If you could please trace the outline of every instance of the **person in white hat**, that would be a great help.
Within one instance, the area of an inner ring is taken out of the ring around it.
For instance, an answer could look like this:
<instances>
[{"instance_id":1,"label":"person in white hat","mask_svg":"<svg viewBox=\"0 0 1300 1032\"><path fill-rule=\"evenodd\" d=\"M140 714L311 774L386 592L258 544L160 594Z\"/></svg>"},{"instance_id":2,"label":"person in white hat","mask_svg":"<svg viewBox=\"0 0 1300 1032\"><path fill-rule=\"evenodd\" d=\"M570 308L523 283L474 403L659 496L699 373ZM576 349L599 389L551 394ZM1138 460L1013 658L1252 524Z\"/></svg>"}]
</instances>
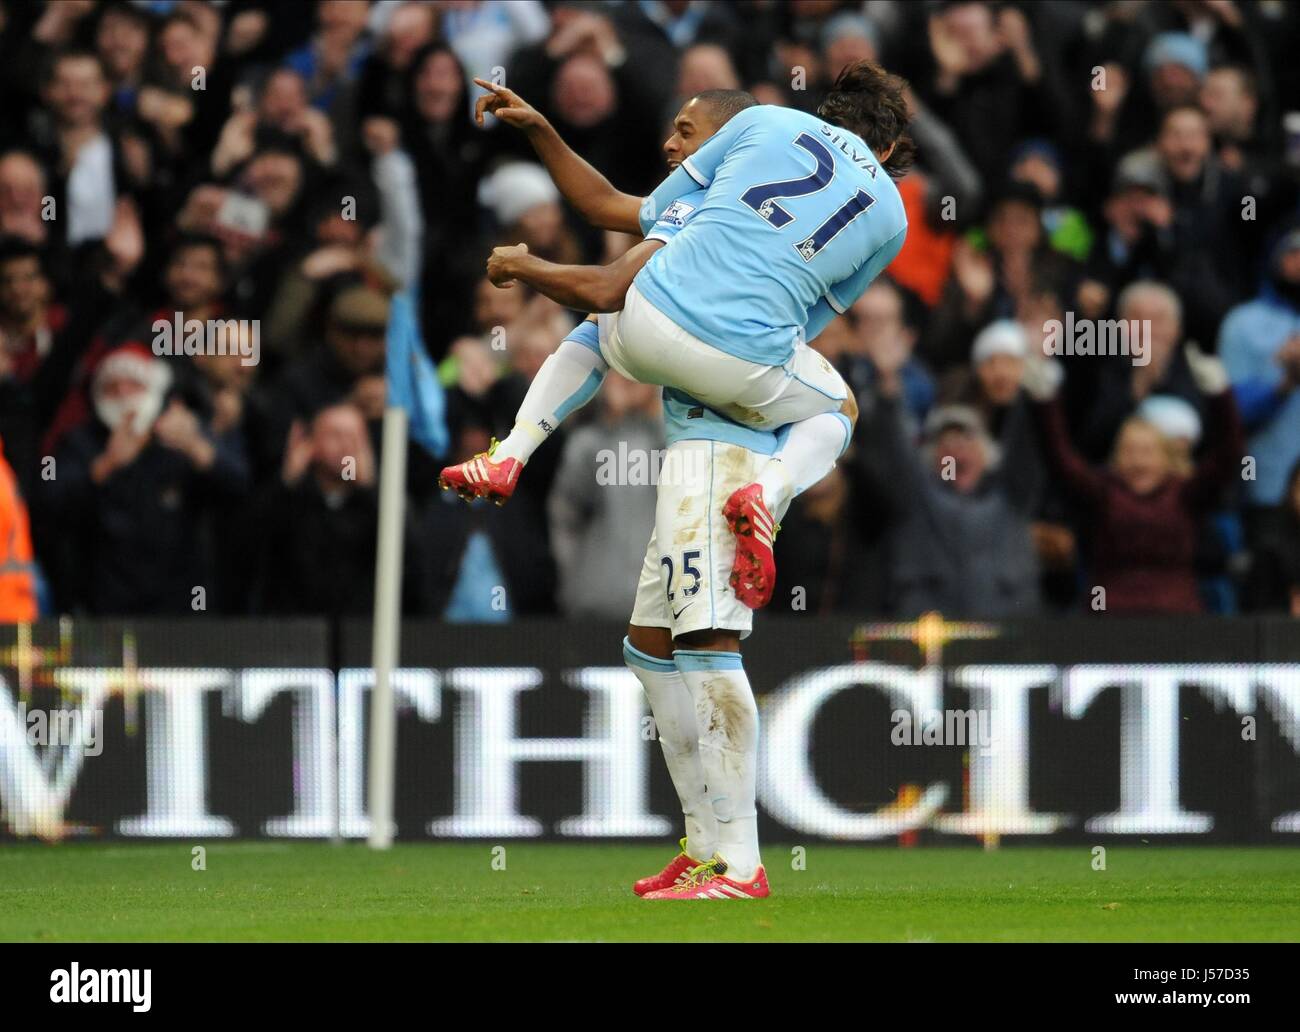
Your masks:
<instances>
[{"instance_id":1,"label":"person in white hat","mask_svg":"<svg viewBox=\"0 0 1300 1032\"><path fill-rule=\"evenodd\" d=\"M546 172L539 164L522 161L514 161L502 165L480 183L478 196L480 203L489 209L508 238L526 244L530 253L567 262L576 262L579 258L577 246L565 223L559 192Z\"/></svg>"},{"instance_id":2,"label":"person in white hat","mask_svg":"<svg viewBox=\"0 0 1300 1032\"><path fill-rule=\"evenodd\" d=\"M1014 320L1005 319L993 322L983 329L975 339L972 349L971 361L984 399L993 406L1007 406L1014 400L1019 392L1028 355L1028 337L1023 327Z\"/></svg>"}]
</instances>

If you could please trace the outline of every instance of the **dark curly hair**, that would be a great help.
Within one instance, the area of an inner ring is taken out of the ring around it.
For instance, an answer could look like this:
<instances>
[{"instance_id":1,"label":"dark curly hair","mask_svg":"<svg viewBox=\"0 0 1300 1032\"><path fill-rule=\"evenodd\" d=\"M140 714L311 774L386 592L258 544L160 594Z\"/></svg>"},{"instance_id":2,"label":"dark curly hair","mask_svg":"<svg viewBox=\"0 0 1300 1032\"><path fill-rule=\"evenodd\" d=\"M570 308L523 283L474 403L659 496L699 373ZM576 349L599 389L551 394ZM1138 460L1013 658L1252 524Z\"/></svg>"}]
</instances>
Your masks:
<instances>
[{"instance_id":1,"label":"dark curly hair","mask_svg":"<svg viewBox=\"0 0 1300 1032\"><path fill-rule=\"evenodd\" d=\"M816 113L825 120L859 135L878 157L893 144L893 150L881 164L892 178L900 178L910 170L915 154L915 145L906 131L910 118L904 94L909 86L904 79L888 72L874 61L863 60L844 66Z\"/></svg>"}]
</instances>

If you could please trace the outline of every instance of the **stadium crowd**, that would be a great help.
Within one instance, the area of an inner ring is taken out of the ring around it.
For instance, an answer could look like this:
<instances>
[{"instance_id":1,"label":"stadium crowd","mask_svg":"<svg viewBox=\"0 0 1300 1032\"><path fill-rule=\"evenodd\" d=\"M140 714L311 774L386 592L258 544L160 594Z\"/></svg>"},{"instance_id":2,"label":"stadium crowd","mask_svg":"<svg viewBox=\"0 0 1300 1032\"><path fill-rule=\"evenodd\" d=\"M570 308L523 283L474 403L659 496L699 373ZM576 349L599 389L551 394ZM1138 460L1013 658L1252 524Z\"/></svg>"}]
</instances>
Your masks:
<instances>
[{"instance_id":1,"label":"stadium crowd","mask_svg":"<svg viewBox=\"0 0 1300 1032\"><path fill-rule=\"evenodd\" d=\"M1082 613L1300 612L1300 78L1298 5L1224 0L1166 2L539 2L535 0L126 2L0 0L0 443L0 621L46 614L366 614L372 606L386 323L391 292L416 289L423 335L444 389L447 450L436 457L413 445L409 465L405 611L455 621L493 621L546 612L623 620L628 614L654 509L652 480L635 460L664 447L656 390L617 379L532 459L509 506L469 505L435 488L438 466L468 457L508 430L530 378L580 316L522 288L496 289L482 274L492 245L525 242L533 253L564 262L609 262L633 241L586 228L565 205L519 132L473 121L474 75L500 79L539 108L578 152L626 192L647 193L665 173L660 147L678 105L701 90L747 88L762 102L815 110L828 81L848 62L871 57L910 80L918 166L901 184L911 224L902 255L814 344L845 373L862 410L855 441L837 470L795 502L777 539L777 609L909 617L934 608L953 618ZM1041 390L1052 324L1120 319L1150 328L1146 361L1063 350L1061 390ZM159 354L157 322L222 321L205 354Z\"/></svg>"}]
</instances>

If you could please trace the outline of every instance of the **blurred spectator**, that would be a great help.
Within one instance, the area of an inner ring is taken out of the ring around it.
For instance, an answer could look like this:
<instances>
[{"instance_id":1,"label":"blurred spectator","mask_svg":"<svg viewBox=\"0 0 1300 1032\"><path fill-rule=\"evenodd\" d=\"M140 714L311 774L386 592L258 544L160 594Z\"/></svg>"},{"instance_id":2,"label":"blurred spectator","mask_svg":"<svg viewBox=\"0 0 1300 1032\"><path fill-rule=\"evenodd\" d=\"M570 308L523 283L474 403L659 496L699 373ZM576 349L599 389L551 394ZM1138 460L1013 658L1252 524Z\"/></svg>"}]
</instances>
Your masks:
<instances>
[{"instance_id":1,"label":"blurred spectator","mask_svg":"<svg viewBox=\"0 0 1300 1032\"><path fill-rule=\"evenodd\" d=\"M33 622L37 616L36 574L27 512L12 469L4 455L2 438L0 438L0 623Z\"/></svg>"},{"instance_id":2,"label":"blurred spectator","mask_svg":"<svg viewBox=\"0 0 1300 1032\"><path fill-rule=\"evenodd\" d=\"M1183 106L1168 110L1162 121L1154 150L1167 180L1172 211L1167 252L1173 260L1162 273L1186 301L1188 331L1198 339L1213 339L1226 309L1240 297L1248 264L1243 241L1249 238L1250 224L1242 218L1243 185L1237 175L1220 166L1212 151L1208 120L1199 107Z\"/></svg>"},{"instance_id":3,"label":"blurred spectator","mask_svg":"<svg viewBox=\"0 0 1300 1032\"><path fill-rule=\"evenodd\" d=\"M276 267L274 290L267 301L264 334L266 349L276 362L292 358L308 350L322 327L325 305L343 288L354 284L358 279L387 284L393 280L376 255L376 244L383 231L377 228L378 202L373 184L360 177L330 177L328 190L335 197L321 196L306 211L304 239L299 240L289 268Z\"/></svg>"},{"instance_id":4,"label":"blurred spectator","mask_svg":"<svg viewBox=\"0 0 1300 1032\"><path fill-rule=\"evenodd\" d=\"M1020 307L1037 299L1047 281L1071 285L1078 275L1074 261L1050 248L1042 219L1043 197L1031 182L1011 182L992 200L982 232L973 232L953 250L953 274L930 328L924 357L937 368L966 363L974 333L996 318L1019 316Z\"/></svg>"},{"instance_id":5,"label":"blurred spectator","mask_svg":"<svg viewBox=\"0 0 1300 1032\"><path fill-rule=\"evenodd\" d=\"M1043 200L1042 220L1049 244L1053 249L1080 261L1087 260L1092 244L1092 232L1082 211L1062 202L1065 194L1064 170L1060 153L1049 140L1035 139L1020 145L1012 155L1010 163L1011 180L1033 184Z\"/></svg>"},{"instance_id":6,"label":"blurred spectator","mask_svg":"<svg viewBox=\"0 0 1300 1032\"><path fill-rule=\"evenodd\" d=\"M442 32L464 64L474 76L491 77L494 69L504 66L509 58L521 48L538 42L548 34L548 15L539 0L479 0L471 4L445 5L442 12ZM559 23L558 13L553 17Z\"/></svg>"},{"instance_id":7,"label":"blurred spectator","mask_svg":"<svg viewBox=\"0 0 1300 1032\"><path fill-rule=\"evenodd\" d=\"M1253 590L1252 597L1256 607L1266 611L1281 612L1300 619L1300 462L1291 470L1278 518L1265 534L1260 542L1252 571Z\"/></svg>"},{"instance_id":8,"label":"blurred spectator","mask_svg":"<svg viewBox=\"0 0 1300 1032\"><path fill-rule=\"evenodd\" d=\"M42 445L47 455L54 451L69 431L87 422L92 413L91 381L98 364L109 350L128 343L149 351L154 335L153 325L158 319L170 324L176 319L205 321L220 316L224 310L221 300L226 271L220 244L214 238L183 234L175 243L161 277L163 290L147 299L148 308L124 307L110 315L108 309L115 299L95 284L81 286L85 292L76 311L81 318L74 333L71 325L63 336L68 346L54 348L50 359L41 370L49 382L41 385L32 399L49 418ZM88 315L96 329L92 337L83 322Z\"/></svg>"},{"instance_id":9,"label":"blurred spectator","mask_svg":"<svg viewBox=\"0 0 1300 1032\"><path fill-rule=\"evenodd\" d=\"M285 64L300 75L306 84L313 108L321 112L333 115L341 121L353 117L351 87L368 54L369 48L365 35L369 3L355 0L322 0L313 7L317 26L308 43L285 56Z\"/></svg>"},{"instance_id":10,"label":"blurred spectator","mask_svg":"<svg viewBox=\"0 0 1300 1032\"><path fill-rule=\"evenodd\" d=\"M1249 437L1248 452L1254 460L1254 476L1246 481L1247 498L1252 507L1265 510L1283 503L1289 474L1300 455L1300 342L1300 229L1292 229L1275 246L1267 283L1257 298L1233 308L1224 322L1217 347L1232 380Z\"/></svg>"},{"instance_id":11,"label":"blurred spectator","mask_svg":"<svg viewBox=\"0 0 1300 1032\"><path fill-rule=\"evenodd\" d=\"M36 383L37 373L53 353L56 337L69 325L69 311L53 297L53 286L46 275L38 247L20 238L0 238L0 438L4 439L25 495L33 490L37 472L37 443L49 414L50 397L40 397Z\"/></svg>"},{"instance_id":12,"label":"blurred spectator","mask_svg":"<svg viewBox=\"0 0 1300 1032\"><path fill-rule=\"evenodd\" d=\"M375 460L361 411L349 403L337 403L321 408L309 420L292 424L279 476L252 502L246 533L251 543L245 561L252 560L247 571L252 612L286 615L321 613L334 616L363 614L373 611L378 512ZM418 612L419 574L412 562L415 538L408 530L404 585L406 611Z\"/></svg>"},{"instance_id":13,"label":"blurred spectator","mask_svg":"<svg viewBox=\"0 0 1300 1032\"><path fill-rule=\"evenodd\" d=\"M427 3L408 2L397 5L389 17L374 52L365 60L360 76L357 107L360 118L383 117L403 122L407 120L411 99L408 86L411 67L417 54L434 41L438 23L437 11Z\"/></svg>"},{"instance_id":14,"label":"blurred spectator","mask_svg":"<svg viewBox=\"0 0 1300 1032\"><path fill-rule=\"evenodd\" d=\"M175 165L183 162L186 152L204 154L213 148L230 107L233 79L229 63L217 60L221 17L207 5L190 5L167 13L157 32L158 57L151 75L135 96L135 113L148 125L154 148L160 158Z\"/></svg>"},{"instance_id":15,"label":"blurred spectator","mask_svg":"<svg viewBox=\"0 0 1300 1032\"><path fill-rule=\"evenodd\" d=\"M1226 373L1218 360L1197 353L1192 365L1198 388L1209 397L1209 451L1193 466L1188 447L1180 447L1149 420L1133 414L1119 428L1107 468L1094 467L1073 448L1060 402L1051 400L1051 389L1036 391L1043 402L1039 407L1050 459L1069 490L1087 507L1090 553L1088 604L1094 613L1197 613L1204 610L1196 578L1197 547L1205 517L1218 503L1235 474L1244 443Z\"/></svg>"},{"instance_id":16,"label":"blurred spectator","mask_svg":"<svg viewBox=\"0 0 1300 1032\"><path fill-rule=\"evenodd\" d=\"M275 412L285 430L289 420L309 419L324 408L346 402L354 406L376 434L385 399L384 361L389 302L386 296L375 288L355 284L335 296L329 310L324 346L311 349L288 365L279 383L280 401Z\"/></svg>"},{"instance_id":17,"label":"blurred spectator","mask_svg":"<svg viewBox=\"0 0 1300 1032\"><path fill-rule=\"evenodd\" d=\"M1144 144L1154 136L1164 113L1195 101L1208 68L1208 53L1203 39L1185 32L1170 31L1148 37L1143 50L1142 36L1133 32L1119 47L1132 60L1125 62L1110 60L1105 63L1103 76L1094 78L1091 89L1093 108L1090 126L1090 141L1096 150L1090 161L1094 177L1108 173L1107 161Z\"/></svg>"},{"instance_id":18,"label":"blurred spectator","mask_svg":"<svg viewBox=\"0 0 1300 1032\"><path fill-rule=\"evenodd\" d=\"M633 53L641 54L647 52L661 58L671 59L675 52L684 53L697 44L708 43L718 44L729 52L739 46L736 11L732 5L666 2L662 0L649 0L635 5L626 5L635 9L621 13L620 30L631 44ZM752 9L744 11L746 20L763 17L761 11Z\"/></svg>"},{"instance_id":19,"label":"blurred spectator","mask_svg":"<svg viewBox=\"0 0 1300 1032\"><path fill-rule=\"evenodd\" d=\"M112 223L116 189L114 142L104 131L102 119L109 100L109 85L98 59L93 53L71 50L54 57L44 88L51 118L47 142L50 166L63 171L61 190L66 211L66 238L69 245L101 239L107 234Z\"/></svg>"},{"instance_id":20,"label":"blurred spectator","mask_svg":"<svg viewBox=\"0 0 1300 1032\"><path fill-rule=\"evenodd\" d=\"M928 43L909 56L903 69L924 103L957 132L963 147L987 183L1000 181L1017 136L1046 134L1053 131L1053 110L1065 108L1064 91L1055 81L1056 70L1039 58L1031 25L1024 12L1017 7L975 2L958 2L939 6L929 14L924 32Z\"/></svg>"},{"instance_id":21,"label":"blurred spectator","mask_svg":"<svg viewBox=\"0 0 1300 1032\"><path fill-rule=\"evenodd\" d=\"M909 618L931 610L983 618L1036 615L1039 605L1038 567L1029 526L1039 487L1033 462L1026 459L1029 427L1021 409L1017 425L1008 428L1003 448L994 443L975 410L964 406L939 406L927 416L921 451L913 446L908 425L899 409L901 383L896 369L883 368L879 403L871 417L859 423L859 446L871 450L867 461L897 508L889 533L891 612Z\"/></svg>"},{"instance_id":22,"label":"blurred spectator","mask_svg":"<svg viewBox=\"0 0 1300 1032\"><path fill-rule=\"evenodd\" d=\"M631 612L637 585L636 574L655 522L656 487L651 473L659 468L665 442L657 388L609 373L602 388L600 420L572 432L566 442L549 501L551 540L558 570L560 609L566 616L592 618Z\"/></svg>"},{"instance_id":23,"label":"blurred spectator","mask_svg":"<svg viewBox=\"0 0 1300 1032\"><path fill-rule=\"evenodd\" d=\"M482 499L468 505L449 492L435 492L429 499L415 534L427 545L420 581L428 592L425 612L451 622L505 622L516 616L556 612L556 572L550 548L544 509L539 510L529 496L513 497L509 506L497 507ZM485 426L472 418L463 421L454 437L450 462L462 461L487 448L491 435ZM635 566L624 574L630 582L635 575Z\"/></svg>"},{"instance_id":24,"label":"blurred spectator","mask_svg":"<svg viewBox=\"0 0 1300 1032\"><path fill-rule=\"evenodd\" d=\"M1163 276L1173 265L1171 231L1173 213L1168 182L1155 156L1149 152L1134 152L1121 160L1108 195L1102 204L1103 234L1090 253L1084 280L1080 287L1080 306L1088 318L1102 318L1110 309L1123 286L1136 279Z\"/></svg>"},{"instance_id":25,"label":"blurred spectator","mask_svg":"<svg viewBox=\"0 0 1300 1032\"><path fill-rule=\"evenodd\" d=\"M844 614L884 614L888 612L888 564L884 534L894 511L891 494L874 478L864 474L860 463L850 455L819 482L797 497L781 521L782 532L776 540L777 582L773 596L774 606L821 615Z\"/></svg>"},{"instance_id":26,"label":"blurred spectator","mask_svg":"<svg viewBox=\"0 0 1300 1032\"><path fill-rule=\"evenodd\" d=\"M722 46L711 43L700 43L683 50L679 63L678 78L675 93L675 101L679 105L707 90L722 89L732 90L741 88L741 81L728 51Z\"/></svg>"},{"instance_id":27,"label":"blurred spectator","mask_svg":"<svg viewBox=\"0 0 1300 1032\"><path fill-rule=\"evenodd\" d=\"M464 299L482 273L482 258L464 243L473 238L479 222L478 190L487 157L486 143L471 120L465 73L454 51L441 41L422 47L411 60L407 85L410 101L401 127L403 148L411 157L417 173L420 208L428 222L422 266L438 273L425 278L421 310L431 357L441 359L455 335L468 330Z\"/></svg>"},{"instance_id":28,"label":"blurred spectator","mask_svg":"<svg viewBox=\"0 0 1300 1032\"><path fill-rule=\"evenodd\" d=\"M1146 354L1140 364L1129 357L1111 356L1091 359L1100 369L1094 398L1080 433L1081 450L1096 462L1108 453L1121 425L1146 397L1157 394L1178 397L1189 403L1199 414L1203 406L1203 400L1183 349L1182 305L1177 294L1162 284L1152 281L1138 281L1125 288L1117 303L1117 316L1131 335L1135 326L1140 334L1149 331Z\"/></svg>"},{"instance_id":29,"label":"blurred spectator","mask_svg":"<svg viewBox=\"0 0 1300 1032\"><path fill-rule=\"evenodd\" d=\"M1060 607L1074 597L1074 565L1077 558L1075 534L1069 523L1070 511L1049 475L1039 433L1026 407L1029 402L1022 390L1028 366L1043 363L1041 348L1030 346L1030 335L1021 321L998 320L983 329L976 337L972 347L970 367L950 370L939 387L941 404L966 406L976 411L995 441L1013 447L1019 462L1026 464L1022 481L1035 489L1025 500L1034 519L1030 527L1035 552L1038 558L1044 599Z\"/></svg>"},{"instance_id":30,"label":"blurred spectator","mask_svg":"<svg viewBox=\"0 0 1300 1032\"><path fill-rule=\"evenodd\" d=\"M35 245L44 245L50 232L50 226L43 216L44 199L47 194L46 176L41 165L30 153L18 150L11 150L0 156L0 232L21 238Z\"/></svg>"},{"instance_id":31,"label":"blurred spectator","mask_svg":"<svg viewBox=\"0 0 1300 1032\"><path fill-rule=\"evenodd\" d=\"M214 530L209 517L212 500L245 494L249 486L248 464L237 440L213 434L192 411L170 393L172 377L166 364L140 345L126 345L109 352L96 367L91 385L94 419L70 432L55 456L55 475L41 485L63 528L60 579L66 605L93 614L178 614L206 608L213 581L208 537Z\"/></svg>"},{"instance_id":32,"label":"blurred spectator","mask_svg":"<svg viewBox=\"0 0 1300 1032\"><path fill-rule=\"evenodd\" d=\"M850 12L843 12L829 19L821 33L826 83L831 83L847 65L863 60L879 60L879 34L870 21L866 18Z\"/></svg>"},{"instance_id":33,"label":"blurred spectator","mask_svg":"<svg viewBox=\"0 0 1300 1032\"><path fill-rule=\"evenodd\" d=\"M241 107L233 112L223 126L211 154L210 167L214 176L225 177L254 155L260 147L296 145L321 165L332 165L336 158L334 132L327 118L310 106L307 85L300 73L288 68L280 68L270 74L262 86L255 108Z\"/></svg>"},{"instance_id":34,"label":"blurred spectator","mask_svg":"<svg viewBox=\"0 0 1300 1032\"><path fill-rule=\"evenodd\" d=\"M62 404L69 381L103 321L120 302L121 289L140 259L144 247L143 234L132 204L120 199L113 229L94 261L81 265L64 265L62 282L56 282L49 269L61 253L23 236L0 237L0 430L24 495L36 497L41 442ZM38 539L43 537L43 524L38 520ZM77 419L86 413L83 407L77 409ZM61 301L61 295L76 301Z\"/></svg>"},{"instance_id":35,"label":"blurred spectator","mask_svg":"<svg viewBox=\"0 0 1300 1032\"><path fill-rule=\"evenodd\" d=\"M152 28L148 14L129 4L114 4L106 9L98 24L96 34L96 50L112 90L111 102L115 111L124 115L136 111L139 91L143 84L149 57Z\"/></svg>"},{"instance_id":36,"label":"blurred spectator","mask_svg":"<svg viewBox=\"0 0 1300 1032\"><path fill-rule=\"evenodd\" d=\"M1208 69L1208 56L1203 41L1190 33L1168 32L1159 35L1152 40L1143 57L1144 68L1149 77L1150 94L1158 110L1162 112L1194 102Z\"/></svg>"},{"instance_id":37,"label":"blurred spectator","mask_svg":"<svg viewBox=\"0 0 1300 1032\"><path fill-rule=\"evenodd\" d=\"M1236 554L1241 548L1243 530L1234 513L1225 506L1236 501L1231 491L1224 491L1200 528L1196 547L1195 566L1206 610L1210 612L1233 613L1237 612L1237 587L1234 581ZM1195 463L1194 457L1202 438L1201 417L1195 408L1182 398L1164 395L1150 395L1135 409L1134 418L1151 424L1163 437L1170 452L1173 465L1178 469L1191 469Z\"/></svg>"},{"instance_id":38,"label":"blurred spectator","mask_svg":"<svg viewBox=\"0 0 1300 1032\"><path fill-rule=\"evenodd\" d=\"M1021 325L1013 320L998 320L983 329L973 341L970 369L953 369L945 380L942 397L945 403L969 404L979 410L987 426L996 431L1007 409L1019 396L1025 363L1029 356L1028 337Z\"/></svg>"},{"instance_id":39,"label":"blurred spectator","mask_svg":"<svg viewBox=\"0 0 1300 1032\"><path fill-rule=\"evenodd\" d=\"M851 329L846 348L835 362L858 399L860 411L869 411L873 408L881 369L896 369L901 382L906 410L919 423L934 401L936 390L933 379L926 367L914 354L918 333L908 300L901 288L884 277L876 280L851 307L847 316Z\"/></svg>"},{"instance_id":40,"label":"blurred spectator","mask_svg":"<svg viewBox=\"0 0 1300 1032\"><path fill-rule=\"evenodd\" d=\"M485 274L474 286L471 325L474 333L484 335L500 330L512 324L523 315L524 307L529 297L529 289L518 284L514 288L506 290L496 287Z\"/></svg>"},{"instance_id":41,"label":"blurred spectator","mask_svg":"<svg viewBox=\"0 0 1300 1032\"><path fill-rule=\"evenodd\" d=\"M890 267L890 276L901 285L911 290L930 307L940 302L950 271L953 248L956 240L955 228L969 226L982 203L984 185L979 174L962 149L950 127L941 121L909 90L907 98L912 117L911 134L917 146L919 164L898 185L909 223L908 234L900 253Z\"/></svg>"},{"instance_id":42,"label":"blurred spectator","mask_svg":"<svg viewBox=\"0 0 1300 1032\"><path fill-rule=\"evenodd\" d=\"M262 482L274 468L278 471L280 452L268 452L268 443L274 436L275 418L272 408L273 399L257 380L262 357L258 330L248 322L231 319L214 323L213 348L206 349L173 364L177 394L209 427L213 434L238 440L247 453L257 481Z\"/></svg>"},{"instance_id":43,"label":"blurred spectator","mask_svg":"<svg viewBox=\"0 0 1300 1032\"><path fill-rule=\"evenodd\" d=\"M1239 66L1225 65L1212 70L1206 77L1200 93L1200 104L1204 108L1215 143L1218 160L1225 167L1235 171L1267 160L1268 156L1257 136L1257 120L1259 104L1255 79L1248 69Z\"/></svg>"},{"instance_id":44,"label":"blurred spectator","mask_svg":"<svg viewBox=\"0 0 1300 1032\"><path fill-rule=\"evenodd\" d=\"M661 131L672 110L678 57L657 30L646 26L637 10L594 9L588 4L562 3L554 12L551 32L544 42L520 49L511 63L512 88L531 98L574 150L604 173L619 189L647 194L662 178ZM502 143L523 157L525 141L515 139Z\"/></svg>"},{"instance_id":45,"label":"blurred spectator","mask_svg":"<svg viewBox=\"0 0 1300 1032\"><path fill-rule=\"evenodd\" d=\"M481 182L478 193L479 201L492 212L504 239L527 245L530 253L561 264L580 264L581 255L575 237L566 224L559 193L542 166L522 161L504 164Z\"/></svg>"}]
</instances>

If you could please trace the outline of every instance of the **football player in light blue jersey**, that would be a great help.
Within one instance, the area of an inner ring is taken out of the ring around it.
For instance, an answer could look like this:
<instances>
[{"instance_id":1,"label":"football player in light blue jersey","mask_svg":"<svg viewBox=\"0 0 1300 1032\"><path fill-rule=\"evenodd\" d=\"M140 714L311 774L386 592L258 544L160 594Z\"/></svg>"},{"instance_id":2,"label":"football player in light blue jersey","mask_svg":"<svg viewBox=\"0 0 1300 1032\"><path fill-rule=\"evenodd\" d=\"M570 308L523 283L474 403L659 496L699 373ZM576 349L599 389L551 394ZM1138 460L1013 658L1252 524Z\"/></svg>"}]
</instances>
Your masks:
<instances>
[{"instance_id":1,"label":"football player in light blue jersey","mask_svg":"<svg viewBox=\"0 0 1300 1032\"><path fill-rule=\"evenodd\" d=\"M663 402L668 446L658 480L655 527L643 559L624 651L625 662L644 687L652 709L662 750L682 807L686 833L679 852L660 872L637 882L633 890L644 897L672 888L683 875L729 898L763 896L769 891L758 857L754 789L757 712L751 693L713 700L703 685L730 683L708 673L715 663L739 669L738 641L752 630L753 613L729 588L736 544L719 512L726 496L754 478L779 447L779 433L741 425L721 416L684 391L666 387ZM509 498L524 463L565 417L596 394L607 370L600 347L616 324L617 315L601 315L582 322L547 359L529 389L511 434L491 451L443 471L442 483L468 497ZM683 230L705 199L701 189L669 205L645 234L645 241L606 267L563 267L540 263L545 292L570 307L615 310L644 262ZM524 129L535 117L533 141L556 180L586 217L604 227L640 234L641 198L618 192L565 145L542 118L517 97L498 86L492 95L508 103L497 116ZM756 102L744 91L707 91L682 106L664 150L670 166L675 166L737 112ZM488 266L495 282L510 282L515 264L537 263L520 248L498 248ZM696 705L724 706L730 723L711 717L700 725ZM733 649L726 656L713 651L718 636ZM748 880L728 882L728 862Z\"/></svg>"},{"instance_id":2,"label":"football player in light blue jersey","mask_svg":"<svg viewBox=\"0 0 1300 1032\"><path fill-rule=\"evenodd\" d=\"M752 427L791 427L783 446L755 480L729 498L722 512L738 539L732 586L743 602L756 608L768 603L776 576L771 541L776 521L793 496L825 476L849 442L857 414L855 401L839 374L807 344L835 315L848 309L900 251L906 235L906 215L892 177L903 174L910 163L905 83L868 60L845 66L815 116L781 107L757 106L740 113L677 168L646 200L640 214L645 226L704 187L705 202L669 244L649 258L629 289L618 324L605 349L610 366L636 379L686 389L714 409Z\"/></svg>"},{"instance_id":3,"label":"football player in light blue jersey","mask_svg":"<svg viewBox=\"0 0 1300 1032\"><path fill-rule=\"evenodd\" d=\"M805 342L854 301L901 248L907 222L891 178L906 171L911 153L903 82L868 61L846 66L814 118L778 108L747 108L680 166L638 209L636 228L661 234L636 246L617 264L619 274L633 273L623 300L603 294L592 306L620 313L601 322L597 342L604 362L632 379L664 385L667 405L680 394L752 431L782 429L778 449L758 467L738 467L745 479L719 507L713 478L681 476L680 506L698 526L689 543L707 540L710 560L731 545L730 597L718 591L714 570L702 570L696 548L662 558L673 629L673 663L638 649L630 629L624 657L648 688L655 677L682 678L694 697L701 730L698 746L717 831L714 860L683 868L674 884L645 893L655 899L757 898L769 893L758 850L755 798L757 712L739 652L738 624L718 618L719 601L755 609L769 602L776 572L771 549L778 518L793 496L827 474L850 440L857 407L841 376ZM530 108L507 90L476 79L490 93L479 106L524 129L566 198L595 225L626 231L626 201L588 166L559 160L556 138L528 126ZM521 280L566 305L595 274L582 267L554 266L516 248L498 248L488 266L494 283ZM480 481L496 478L513 458L520 424L502 448L470 461ZM698 607L703 584L710 615L697 634L680 635L676 619ZM681 855L658 876L659 883L696 857L687 838ZM723 523L733 540L714 547L714 531ZM689 313L671 297L678 290L693 304ZM662 480L656 528L665 523ZM663 307L653 304L637 286L643 282ZM783 133L789 153L777 154L776 140ZM609 271L595 281L610 289ZM584 199L584 181L597 199ZM755 221L742 229L738 214ZM641 584L655 579L647 568Z\"/></svg>"},{"instance_id":4,"label":"football player in light blue jersey","mask_svg":"<svg viewBox=\"0 0 1300 1032\"><path fill-rule=\"evenodd\" d=\"M815 116L775 106L747 107L681 163L639 208L638 229L648 230L664 216L683 222L683 229L662 247L649 239L630 252L641 265L623 299L601 299L621 312L600 345L605 362L628 378L685 391L714 411L757 430L790 426L781 448L754 480L728 498L722 513L738 540L731 585L740 599L754 609L768 603L775 580L772 540L777 520L796 494L825 477L849 442L857 414L855 401L838 372L807 344L836 314L845 311L897 254L907 233L903 203L892 180L911 164L904 82L870 61L859 61L843 69ZM580 270L549 264L512 248L497 254L498 269L564 302ZM565 197L575 197L571 185L556 178Z\"/></svg>"},{"instance_id":5,"label":"football player in light blue jersey","mask_svg":"<svg viewBox=\"0 0 1300 1032\"><path fill-rule=\"evenodd\" d=\"M640 215L646 231L665 213L695 202L699 190L706 189L704 204L693 214L690 227L648 261L633 283L644 299L686 331L727 354L764 366L782 366L793 358L797 344L811 338L837 313L843 313L897 254L906 235L906 220L899 192L870 149L855 134L802 111L760 105L742 112L680 166L647 198Z\"/></svg>"}]
</instances>

